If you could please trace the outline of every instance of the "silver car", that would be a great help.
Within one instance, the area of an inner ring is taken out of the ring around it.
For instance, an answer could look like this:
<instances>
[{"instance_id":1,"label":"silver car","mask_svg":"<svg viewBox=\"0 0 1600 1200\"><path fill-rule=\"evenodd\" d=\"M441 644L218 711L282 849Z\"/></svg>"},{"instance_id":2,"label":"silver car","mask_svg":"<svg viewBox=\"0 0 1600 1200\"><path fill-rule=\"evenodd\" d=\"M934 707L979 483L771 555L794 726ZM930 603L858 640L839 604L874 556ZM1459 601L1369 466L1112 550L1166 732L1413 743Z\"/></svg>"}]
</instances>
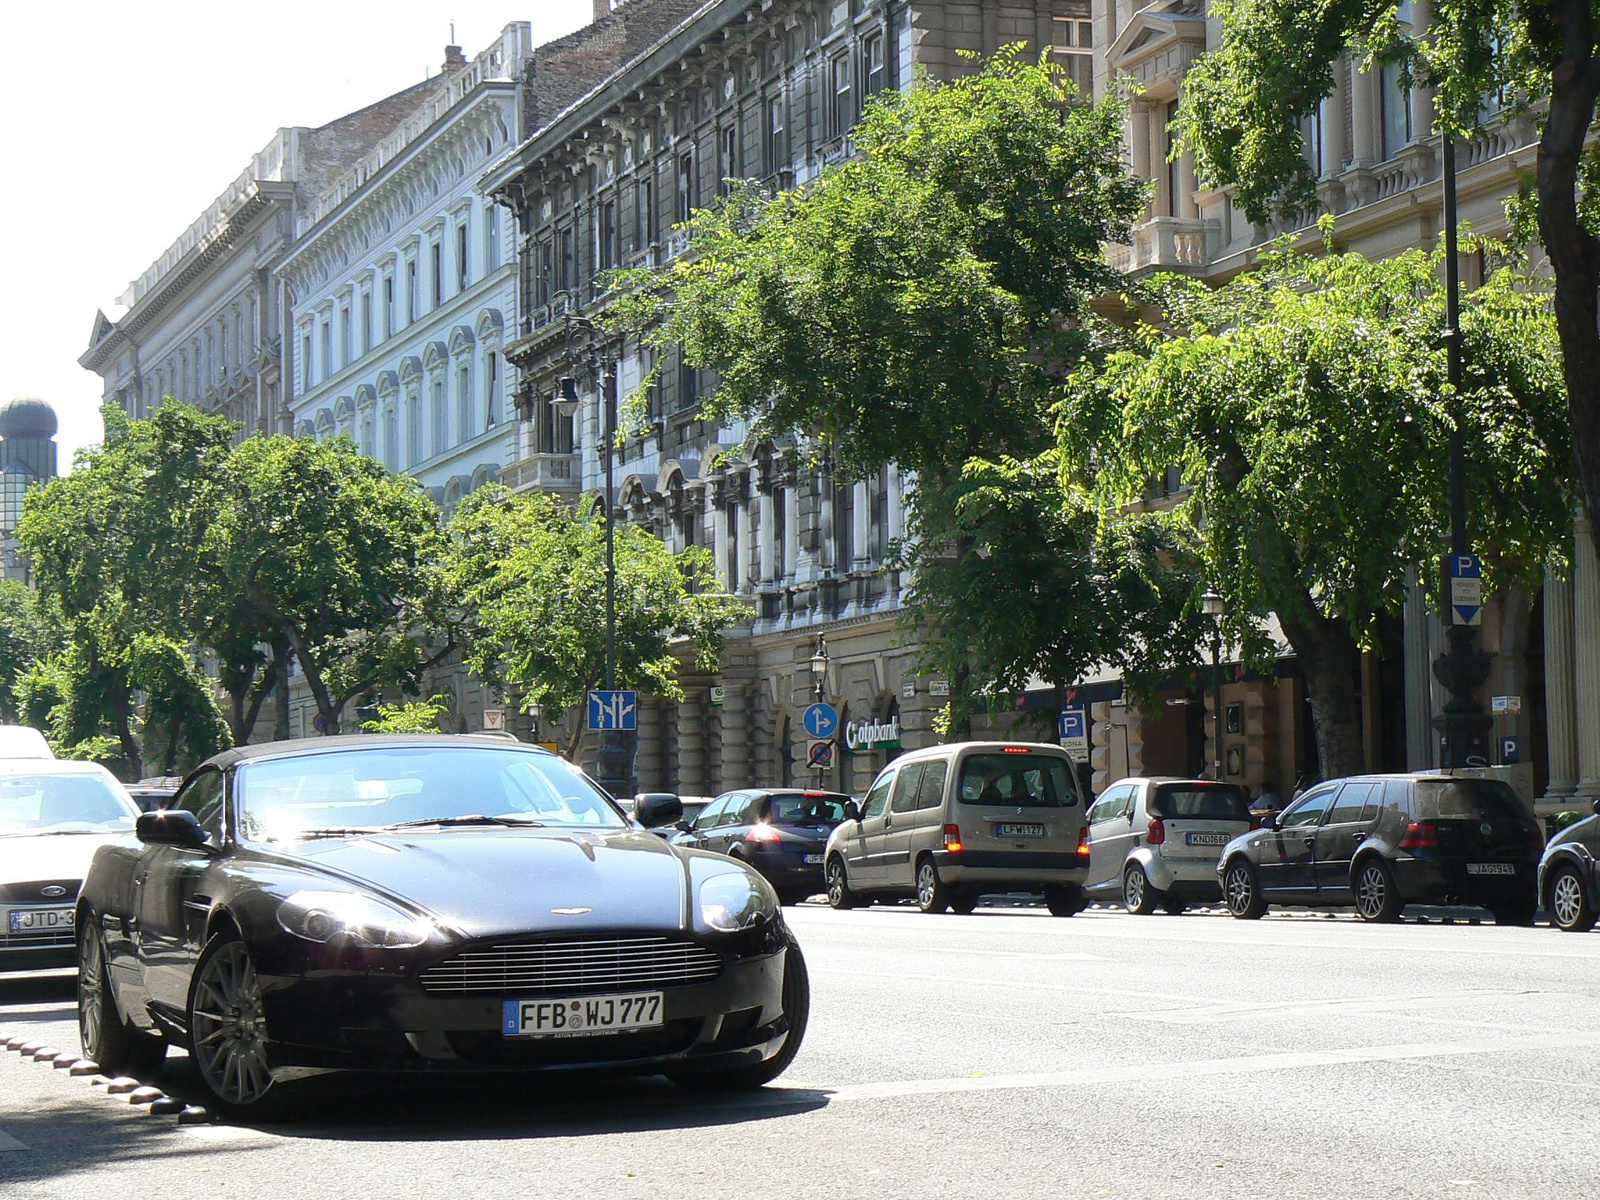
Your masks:
<instances>
[{"instance_id":1,"label":"silver car","mask_svg":"<svg viewBox=\"0 0 1600 1200\"><path fill-rule=\"evenodd\" d=\"M1089 811L1090 870L1085 892L1092 898L1120 900L1131 913L1148 916L1160 907L1173 914L1181 914L1190 903L1219 900L1221 896L1216 870L1220 851L1236 836L1253 828L1248 802L1241 787L1223 782L1155 777L1123 779L1105 789Z\"/></svg>"}]
</instances>

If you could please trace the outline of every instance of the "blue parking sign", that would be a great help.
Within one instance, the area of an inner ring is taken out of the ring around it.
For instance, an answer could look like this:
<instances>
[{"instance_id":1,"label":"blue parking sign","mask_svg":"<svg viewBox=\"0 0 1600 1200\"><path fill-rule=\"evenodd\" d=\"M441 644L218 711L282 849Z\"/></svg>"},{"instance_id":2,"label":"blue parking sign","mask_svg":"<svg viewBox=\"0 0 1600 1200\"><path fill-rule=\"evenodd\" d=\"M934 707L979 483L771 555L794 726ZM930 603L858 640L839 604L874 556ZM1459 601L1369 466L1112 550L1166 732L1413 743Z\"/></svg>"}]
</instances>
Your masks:
<instances>
[{"instance_id":1,"label":"blue parking sign","mask_svg":"<svg viewBox=\"0 0 1600 1200\"><path fill-rule=\"evenodd\" d=\"M1504 735L1500 738L1501 746L1501 763L1507 765L1519 763L1519 739L1518 735Z\"/></svg>"}]
</instances>

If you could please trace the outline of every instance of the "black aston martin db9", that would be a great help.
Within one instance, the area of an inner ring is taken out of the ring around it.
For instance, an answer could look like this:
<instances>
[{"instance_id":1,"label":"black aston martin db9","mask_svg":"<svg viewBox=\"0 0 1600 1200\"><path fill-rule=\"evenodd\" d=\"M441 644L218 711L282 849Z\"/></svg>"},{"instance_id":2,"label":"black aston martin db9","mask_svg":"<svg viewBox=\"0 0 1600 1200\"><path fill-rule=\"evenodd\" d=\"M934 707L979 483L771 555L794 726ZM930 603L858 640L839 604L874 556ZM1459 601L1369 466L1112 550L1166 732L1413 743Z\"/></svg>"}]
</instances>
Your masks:
<instances>
[{"instance_id":1,"label":"black aston martin db9","mask_svg":"<svg viewBox=\"0 0 1600 1200\"><path fill-rule=\"evenodd\" d=\"M809 1007L807 968L770 887L755 871L719 855L670 846L646 828L674 818L675 799L645 800L631 818L575 767L540 748L471 737L363 736L249 746L217 755L191 774L170 808L140 815L136 835L98 851L78 901L79 1013L84 1050L107 1070L148 1070L171 1044L187 1047L214 1108L231 1115L265 1118L285 1108L285 1082L305 1069L472 1071L612 1070L731 1088L760 1087L786 1069L803 1039Z\"/></svg>"}]
</instances>

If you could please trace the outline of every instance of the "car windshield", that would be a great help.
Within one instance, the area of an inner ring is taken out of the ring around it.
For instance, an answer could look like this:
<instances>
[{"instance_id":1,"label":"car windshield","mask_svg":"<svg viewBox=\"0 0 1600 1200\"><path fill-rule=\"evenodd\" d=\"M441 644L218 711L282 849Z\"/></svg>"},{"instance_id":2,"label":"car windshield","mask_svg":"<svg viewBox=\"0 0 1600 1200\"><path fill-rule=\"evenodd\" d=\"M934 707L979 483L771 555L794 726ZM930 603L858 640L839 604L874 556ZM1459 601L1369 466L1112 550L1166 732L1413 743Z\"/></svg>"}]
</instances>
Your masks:
<instances>
[{"instance_id":1,"label":"car windshield","mask_svg":"<svg viewBox=\"0 0 1600 1200\"><path fill-rule=\"evenodd\" d=\"M138 813L137 806L121 794L110 777L91 774L58 774L44 773L0 773L0 837L44 834L131 833Z\"/></svg>"},{"instance_id":2,"label":"car windshield","mask_svg":"<svg viewBox=\"0 0 1600 1200\"><path fill-rule=\"evenodd\" d=\"M775 824L818 825L836 826L844 819L843 803L846 797L833 795L778 794L771 798L771 822Z\"/></svg>"},{"instance_id":3,"label":"car windshield","mask_svg":"<svg viewBox=\"0 0 1600 1200\"><path fill-rule=\"evenodd\" d=\"M583 773L561 758L552 755L488 747L434 746L365 748L315 753L248 764L240 771L239 806L241 835L252 840L279 840L317 832L365 831L398 825L427 823L532 825L578 828L625 828L625 819Z\"/></svg>"},{"instance_id":4,"label":"car windshield","mask_svg":"<svg viewBox=\"0 0 1600 1200\"><path fill-rule=\"evenodd\" d=\"M1249 806L1241 790L1233 785L1218 783L1209 785L1189 784L1159 788L1152 805L1154 815L1170 819L1185 819L1226 820L1250 822Z\"/></svg>"},{"instance_id":5,"label":"car windshield","mask_svg":"<svg viewBox=\"0 0 1600 1200\"><path fill-rule=\"evenodd\" d=\"M1530 819L1531 815L1508 785L1498 780L1478 779L1417 780L1415 791L1417 809L1416 818L1420 820L1459 819L1479 821L1495 819Z\"/></svg>"},{"instance_id":6,"label":"car windshield","mask_svg":"<svg viewBox=\"0 0 1600 1200\"><path fill-rule=\"evenodd\" d=\"M959 794L964 804L1028 807L1074 807L1078 802L1069 780L1069 761L1063 756L1008 751L971 754L963 761Z\"/></svg>"}]
</instances>

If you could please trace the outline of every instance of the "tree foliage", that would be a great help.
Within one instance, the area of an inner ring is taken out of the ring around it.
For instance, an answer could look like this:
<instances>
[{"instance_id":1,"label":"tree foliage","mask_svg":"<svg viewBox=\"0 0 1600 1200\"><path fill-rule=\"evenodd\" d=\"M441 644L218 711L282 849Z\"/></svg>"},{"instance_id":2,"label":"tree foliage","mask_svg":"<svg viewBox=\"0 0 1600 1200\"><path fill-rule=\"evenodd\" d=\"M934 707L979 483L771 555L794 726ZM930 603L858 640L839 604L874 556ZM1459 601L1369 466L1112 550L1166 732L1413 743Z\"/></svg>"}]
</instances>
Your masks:
<instances>
[{"instance_id":1,"label":"tree foliage","mask_svg":"<svg viewBox=\"0 0 1600 1200\"><path fill-rule=\"evenodd\" d=\"M387 703L379 704L376 717L362 721L362 732L399 734L406 733L440 733L439 719L450 711L450 697L445 694L438 694L428 698L404 702L399 704Z\"/></svg>"},{"instance_id":2,"label":"tree foliage","mask_svg":"<svg viewBox=\"0 0 1600 1200\"><path fill-rule=\"evenodd\" d=\"M1185 145L1195 150L1197 175L1206 186L1227 187L1252 220L1267 221L1280 209L1309 211L1314 187L1298 125L1333 88L1332 64L1347 46L1366 62L1399 61L1406 76L1436 90L1440 128L1464 135L1477 128L1488 96L1502 96L1513 110L1536 117L1540 138L1534 185L1513 204L1514 213L1533 214L1556 280L1555 309L1572 436L1584 497L1591 513L1600 513L1600 214L1600 140L1592 137L1600 92L1600 21L1591 0L1433 0L1429 28L1415 31L1400 21L1397 0L1212 0L1211 15L1221 23L1221 44L1193 65L1177 121Z\"/></svg>"},{"instance_id":3,"label":"tree foliage","mask_svg":"<svg viewBox=\"0 0 1600 1200\"><path fill-rule=\"evenodd\" d=\"M463 503L448 528L451 590L463 603L468 634L463 661L480 680L519 691L524 703L558 711L581 703L587 691L604 685L606 654L604 521L591 509L575 510L551 496L480 489ZM687 640L701 669L715 669L723 631L749 614L744 603L720 590L709 551L696 546L674 555L651 531L631 524L615 528L616 686L681 700L675 643Z\"/></svg>"},{"instance_id":4,"label":"tree foliage","mask_svg":"<svg viewBox=\"0 0 1600 1200\"><path fill-rule=\"evenodd\" d=\"M1277 617L1305 670L1324 773L1339 774L1361 769L1361 737L1354 688L1357 653L1376 644L1380 616L1400 611L1409 568L1438 559L1449 529L1448 444L1457 404L1446 382L1439 254L1414 250L1378 263L1353 254L1308 258L1280 252L1217 291L1178 277L1155 281L1160 312L1138 330L1139 346L1112 354L1101 368L1085 371L1061 412L1061 437L1068 464L1095 471L1101 505L1114 512L1139 495L1153 474L1177 463L1189 493L1167 517L1173 536L1193 545L1208 579L1226 601L1236 638L1269 612ZM1489 587L1534 582L1569 532L1570 442L1556 370L1558 351L1547 286L1522 271L1505 268L1471 296L1462 317L1466 373L1460 402L1474 492L1469 531L1484 554Z\"/></svg>"},{"instance_id":5,"label":"tree foliage","mask_svg":"<svg viewBox=\"0 0 1600 1200\"><path fill-rule=\"evenodd\" d=\"M51 602L20 582L13 580L0 580L0 724L20 723L22 716L21 678L37 663L60 651L64 645L60 613Z\"/></svg>"}]
</instances>

